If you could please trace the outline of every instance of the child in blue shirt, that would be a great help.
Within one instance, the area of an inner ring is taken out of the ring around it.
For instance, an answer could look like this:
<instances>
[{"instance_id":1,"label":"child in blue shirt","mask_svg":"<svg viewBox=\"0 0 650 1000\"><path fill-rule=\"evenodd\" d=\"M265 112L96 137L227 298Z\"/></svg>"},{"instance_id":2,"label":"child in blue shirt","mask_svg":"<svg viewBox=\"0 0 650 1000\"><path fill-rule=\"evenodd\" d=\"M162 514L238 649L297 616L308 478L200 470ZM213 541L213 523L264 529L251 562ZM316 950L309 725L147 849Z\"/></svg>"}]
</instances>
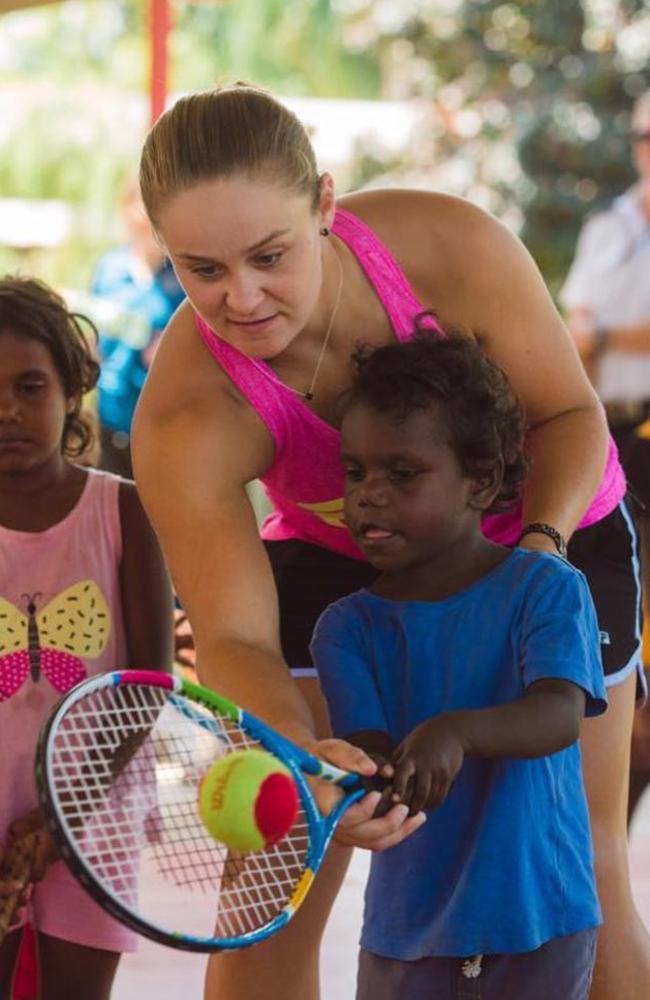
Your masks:
<instances>
[{"instance_id":1,"label":"child in blue shirt","mask_svg":"<svg viewBox=\"0 0 650 1000\"><path fill-rule=\"evenodd\" d=\"M426 822L401 844L373 856L366 893L357 1000L450 1000L473 997L492 1000L587 1000L600 915L592 867L592 852L578 741L582 716L599 714L606 708L596 616L584 576L558 556L497 545L481 534L481 516L516 499L525 472L523 414L502 372L470 338L458 335L441 338L421 331L413 340L357 353L358 376L347 402L342 428L342 456L346 472L345 519L358 544L380 575L373 585L328 607L317 626L311 648L330 710L334 733L372 753L388 781L379 810L403 801L413 814L426 810Z\"/></svg>"}]
</instances>

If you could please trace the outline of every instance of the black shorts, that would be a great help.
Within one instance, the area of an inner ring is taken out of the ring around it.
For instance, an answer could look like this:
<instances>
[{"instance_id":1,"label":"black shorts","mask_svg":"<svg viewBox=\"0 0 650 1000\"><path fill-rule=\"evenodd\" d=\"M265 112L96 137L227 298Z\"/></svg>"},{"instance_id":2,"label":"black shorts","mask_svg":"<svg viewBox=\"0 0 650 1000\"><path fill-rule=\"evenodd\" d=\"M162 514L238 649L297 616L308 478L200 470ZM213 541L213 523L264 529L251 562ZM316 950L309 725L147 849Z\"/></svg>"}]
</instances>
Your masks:
<instances>
[{"instance_id":1,"label":"black shorts","mask_svg":"<svg viewBox=\"0 0 650 1000\"><path fill-rule=\"evenodd\" d=\"M597 613L601 639L601 649L606 685L613 686L624 681L632 672L637 672L639 697L645 692L641 655L641 581L637 534L630 508L623 500L612 512L599 522L574 533L568 547L568 560L583 572L588 582Z\"/></svg>"},{"instance_id":2,"label":"black shorts","mask_svg":"<svg viewBox=\"0 0 650 1000\"><path fill-rule=\"evenodd\" d=\"M584 573L588 581L598 616L604 669L608 686L620 683L636 670L642 684L640 575L636 531L627 506L623 501L613 512L596 524L575 533L568 547L569 561ZM317 619L329 604L370 584L378 575L378 571L365 562L343 556L316 545L298 540L265 542L274 573L279 598L281 642L284 656L294 676L316 676L308 647Z\"/></svg>"},{"instance_id":3,"label":"black shorts","mask_svg":"<svg viewBox=\"0 0 650 1000\"><path fill-rule=\"evenodd\" d=\"M638 517L650 518L650 419L643 424L635 428L629 437L621 454L621 458L631 490L638 502L634 508L634 514Z\"/></svg>"},{"instance_id":4,"label":"black shorts","mask_svg":"<svg viewBox=\"0 0 650 1000\"><path fill-rule=\"evenodd\" d=\"M271 562L278 594L280 617L280 635L283 655L294 676L315 676L316 672L310 655L309 646L317 620L328 605L353 592L369 585L379 574L369 563L338 554L319 546L296 539L284 541L266 541L265 546Z\"/></svg>"}]
</instances>

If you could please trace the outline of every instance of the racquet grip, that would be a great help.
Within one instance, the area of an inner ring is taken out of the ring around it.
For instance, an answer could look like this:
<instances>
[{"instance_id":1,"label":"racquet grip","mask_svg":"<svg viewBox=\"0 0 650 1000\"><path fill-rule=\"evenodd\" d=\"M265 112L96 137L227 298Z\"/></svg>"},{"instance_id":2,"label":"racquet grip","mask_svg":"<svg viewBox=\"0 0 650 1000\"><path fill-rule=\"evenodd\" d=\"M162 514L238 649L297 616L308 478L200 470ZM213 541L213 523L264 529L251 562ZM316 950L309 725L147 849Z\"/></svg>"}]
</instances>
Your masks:
<instances>
[{"instance_id":1,"label":"racquet grip","mask_svg":"<svg viewBox=\"0 0 650 1000\"><path fill-rule=\"evenodd\" d=\"M23 891L30 881L33 858L37 845L37 834L32 832L19 839L12 842L0 865L0 878L7 880L14 880L20 882L20 888L10 895L6 896L0 896L0 945L4 939L17 911Z\"/></svg>"}]
</instances>

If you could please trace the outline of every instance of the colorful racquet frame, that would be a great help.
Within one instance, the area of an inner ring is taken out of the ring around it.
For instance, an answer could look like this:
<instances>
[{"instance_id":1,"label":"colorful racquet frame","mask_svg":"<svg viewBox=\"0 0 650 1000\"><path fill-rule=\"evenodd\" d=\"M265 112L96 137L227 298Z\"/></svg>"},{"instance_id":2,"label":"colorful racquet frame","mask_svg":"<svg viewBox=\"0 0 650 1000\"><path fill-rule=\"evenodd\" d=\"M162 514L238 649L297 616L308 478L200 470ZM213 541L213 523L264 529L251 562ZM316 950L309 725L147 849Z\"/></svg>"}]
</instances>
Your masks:
<instances>
[{"instance_id":1,"label":"colorful racquet frame","mask_svg":"<svg viewBox=\"0 0 650 1000\"><path fill-rule=\"evenodd\" d=\"M207 688L161 672L123 671L98 676L80 683L60 700L42 731L37 752L36 773L42 809L62 859L95 900L118 920L159 943L190 951L205 952L244 947L263 940L287 924L302 903L319 868L337 824L346 809L366 793L362 780L312 756L248 713ZM197 809L198 787L206 771L217 758L247 747L260 747L276 756L292 771L300 797L299 815L290 832L277 844L259 852L239 855L211 837L203 825ZM346 793L327 817L320 813L306 775L338 784Z\"/></svg>"}]
</instances>

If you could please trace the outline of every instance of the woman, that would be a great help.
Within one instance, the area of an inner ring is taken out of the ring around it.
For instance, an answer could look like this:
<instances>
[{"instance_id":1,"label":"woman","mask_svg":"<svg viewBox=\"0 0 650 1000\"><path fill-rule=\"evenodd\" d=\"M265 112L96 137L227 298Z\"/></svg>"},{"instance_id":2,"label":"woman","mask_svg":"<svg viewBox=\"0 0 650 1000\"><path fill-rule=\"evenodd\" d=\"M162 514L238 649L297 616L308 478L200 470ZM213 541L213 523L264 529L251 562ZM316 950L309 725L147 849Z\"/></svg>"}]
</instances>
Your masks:
<instances>
[{"instance_id":1,"label":"woman","mask_svg":"<svg viewBox=\"0 0 650 1000\"><path fill-rule=\"evenodd\" d=\"M315 619L328 602L369 582L373 574L341 522L343 476L338 463L337 401L353 379L349 355L359 338L372 347L410 336L418 313L433 308L443 324L472 331L487 353L505 369L527 412L531 466L520 514L485 519L484 530L499 541L557 553L581 524L570 544L570 558L589 573L613 683L607 715L585 726L585 768L606 925L602 933L593 1000L635 1000L650 988L650 947L631 900L626 858L625 789L638 657L638 586L630 568L634 535L623 501L624 481L600 406L542 281L524 248L506 228L465 201L437 194L397 190L350 194L336 204L332 177L318 173L306 133L294 116L266 93L246 84L184 98L160 119L147 137L140 166L144 204L189 299L175 315L161 344L136 417L134 445L136 477L194 629L201 678L306 746L327 735L327 718L306 647ZM384 848L400 841L422 822L423 816L406 817L401 807L374 821L371 795L350 814L318 885L294 923L273 940L250 951L211 960L207 980L208 997L223 1000L250 998L317 1000L318 940L346 867L345 843ZM263 480L275 509L260 539L244 486L256 477ZM334 741L318 745L335 763L370 773L373 765L347 745ZM610 614L607 594L613 585L627 599ZM608 546L608 569L594 558L593 548Z\"/></svg>"}]
</instances>

